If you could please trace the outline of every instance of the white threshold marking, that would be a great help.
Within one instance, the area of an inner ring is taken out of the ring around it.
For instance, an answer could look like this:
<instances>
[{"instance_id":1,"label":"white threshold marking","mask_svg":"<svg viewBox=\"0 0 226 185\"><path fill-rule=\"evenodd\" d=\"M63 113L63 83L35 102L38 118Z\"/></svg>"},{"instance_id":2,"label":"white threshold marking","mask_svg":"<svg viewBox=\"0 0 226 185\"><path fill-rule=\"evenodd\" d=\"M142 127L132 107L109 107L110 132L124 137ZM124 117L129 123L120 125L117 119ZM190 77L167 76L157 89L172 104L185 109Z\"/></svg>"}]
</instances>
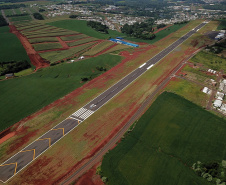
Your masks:
<instances>
[{"instance_id":1,"label":"white threshold marking","mask_svg":"<svg viewBox=\"0 0 226 185\"><path fill-rule=\"evenodd\" d=\"M138 68L141 68L145 65L147 64L145 63L143 64Z\"/></svg>"},{"instance_id":2,"label":"white threshold marking","mask_svg":"<svg viewBox=\"0 0 226 185\"><path fill-rule=\"evenodd\" d=\"M147 69L147 70L153 67L155 65L151 64L153 65L150 65Z\"/></svg>"}]
</instances>

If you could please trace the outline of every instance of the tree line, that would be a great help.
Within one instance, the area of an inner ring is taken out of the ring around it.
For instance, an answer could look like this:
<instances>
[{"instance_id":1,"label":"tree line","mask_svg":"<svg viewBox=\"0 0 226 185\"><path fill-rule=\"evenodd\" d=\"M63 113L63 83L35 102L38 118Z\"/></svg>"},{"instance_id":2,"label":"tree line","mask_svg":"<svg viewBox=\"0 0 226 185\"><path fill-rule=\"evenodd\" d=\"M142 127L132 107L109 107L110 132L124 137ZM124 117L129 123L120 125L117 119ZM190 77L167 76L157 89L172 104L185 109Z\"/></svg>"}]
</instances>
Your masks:
<instances>
[{"instance_id":1,"label":"tree line","mask_svg":"<svg viewBox=\"0 0 226 185\"><path fill-rule=\"evenodd\" d=\"M1 15L0 16L0 27L3 26L7 26L8 24L4 17Z\"/></svg>"},{"instance_id":2,"label":"tree line","mask_svg":"<svg viewBox=\"0 0 226 185\"><path fill-rule=\"evenodd\" d=\"M44 20L43 16L39 13L33 13L34 18L40 20Z\"/></svg>"},{"instance_id":3,"label":"tree line","mask_svg":"<svg viewBox=\"0 0 226 185\"><path fill-rule=\"evenodd\" d=\"M3 9L16 9L22 7L26 7L26 5L24 4L14 4L12 5L0 5L0 10Z\"/></svg>"},{"instance_id":4,"label":"tree line","mask_svg":"<svg viewBox=\"0 0 226 185\"><path fill-rule=\"evenodd\" d=\"M25 69L27 69L31 67L30 63L26 60L22 60L24 61L18 61L2 62L0 64L0 76L10 73L15 73L21 71Z\"/></svg>"},{"instance_id":5,"label":"tree line","mask_svg":"<svg viewBox=\"0 0 226 185\"><path fill-rule=\"evenodd\" d=\"M6 15L6 17L12 17L25 16L30 15L28 13L24 13L22 14L18 14L10 15Z\"/></svg>"},{"instance_id":6,"label":"tree line","mask_svg":"<svg viewBox=\"0 0 226 185\"><path fill-rule=\"evenodd\" d=\"M155 34L153 34L154 29L153 29L152 25L148 24L144 22L138 23L137 21L135 24L131 25L125 24L121 29L122 33L124 33L128 35L129 36L139 38L146 40L151 40L155 38L156 37Z\"/></svg>"},{"instance_id":7,"label":"tree line","mask_svg":"<svg viewBox=\"0 0 226 185\"><path fill-rule=\"evenodd\" d=\"M108 27L107 26L102 24L99 22L92 21L88 21L87 24L87 26L89 26L96 30L97 31L108 34Z\"/></svg>"}]
</instances>

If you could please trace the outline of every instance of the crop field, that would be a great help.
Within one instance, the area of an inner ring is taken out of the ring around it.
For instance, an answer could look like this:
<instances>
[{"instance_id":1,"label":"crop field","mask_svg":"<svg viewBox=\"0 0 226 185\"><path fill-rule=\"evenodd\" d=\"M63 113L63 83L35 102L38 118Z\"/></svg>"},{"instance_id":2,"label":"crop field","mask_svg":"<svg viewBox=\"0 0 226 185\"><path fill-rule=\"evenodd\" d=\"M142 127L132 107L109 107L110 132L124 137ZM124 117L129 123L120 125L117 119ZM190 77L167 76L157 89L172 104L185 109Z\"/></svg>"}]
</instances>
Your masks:
<instances>
[{"instance_id":1,"label":"crop field","mask_svg":"<svg viewBox=\"0 0 226 185\"><path fill-rule=\"evenodd\" d=\"M113 45L114 43L108 41L104 41L100 43L92 48L88 51L84 53L84 55L91 56L96 54Z\"/></svg>"},{"instance_id":2,"label":"crop field","mask_svg":"<svg viewBox=\"0 0 226 185\"><path fill-rule=\"evenodd\" d=\"M0 62L8 62L13 60L16 61L22 60L26 60L30 62L30 60L24 48L17 37L13 34L9 32L9 27L7 26L3 26L5 27L0 27L0 46L1 50L0 55Z\"/></svg>"},{"instance_id":3,"label":"crop field","mask_svg":"<svg viewBox=\"0 0 226 185\"><path fill-rule=\"evenodd\" d=\"M106 51L105 53L112 53L113 52L122 50L130 48L133 49L132 47L126 45L120 44L118 45L117 45L114 47Z\"/></svg>"},{"instance_id":4,"label":"crop field","mask_svg":"<svg viewBox=\"0 0 226 185\"><path fill-rule=\"evenodd\" d=\"M191 169L191 166L198 161L205 162L217 161L220 162L226 157L225 150L226 149L225 120L214 115L185 99L173 93L164 92L159 96L151 106L135 124L135 128L126 134L125 137L115 148L105 155L101 167L104 176L108 178L108 184L111 185L129 184L134 185L140 184L144 185L149 184L172 184L189 185L191 184L204 185L208 184L207 180L200 177Z\"/></svg>"},{"instance_id":5,"label":"crop field","mask_svg":"<svg viewBox=\"0 0 226 185\"><path fill-rule=\"evenodd\" d=\"M24 26L26 27L21 27L21 29L23 29L22 33L25 34L30 34L28 33L32 34L34 32L43 32L43 29L51 29L55 28L47 25L35 25L31 27Z\"/></svg>"},{"instance_id":6,"label":"crop field","mask_svg":"<svg viewBox=\"0 0 226 185\"><path fill-rule=\"evenodd\" d=\"M40 44L34 44L32 45L36 51L40 51L54 49L62 48L62 45L59 43L42 43Z\"/></svg>"},{"instance_id":7,"label":"crop field","mask_svg":"<svg viewBox=\"0 0 226 185\"><path fill-rule=\"evenodd\" d=\"M55 37L42 37L44 38L39 38L29 39L29 41L31 44L35 43L50 42L58 42L58 39Z\"/></svg>"},{"instance_id":8,"label":"crop field","mask_svg":"<svg viewBox=\"0 0 226 185\"><path fill-rule=\"evenodd\" d=\"M221 70L221 69L225 71L226 71L226 59L218 56L215 54L208 52L209 53L202 51L200 52L191 59L192 62L196 63L200 63L205 65L205 66L215 70Z\"/></svg>"},{"instance_id":9,"label":"crop field","mask_svg":"<svg viewBox=\"0 0 226 185\"><path fill-rule=\"evenodd\" d=\"M12 9L4 9L4 12L6 16L11 15L13 15L13 13Z\"/></svg>"},{"instance_id":10,"label":"crop field","mask_svg":"<svg viewBox=\"0 0 226 185\"><path fill-rule=\"evenodd\" d=\"M23 16L11 17L9 18L11 22L12 21L31 21L32 19L30 15L25 15L27 16Z\"/></svg>"},{"instance_id":11,"label":"crop field","mask_svg":"<svg viewBox=\"0 0 226 185\"><path fill-rule=\"evenodd\" d=\"M40 55L43 59L44 58L51 62L49 63L54 63L63 59L74 56L80 52L88 48L89 48L95 44L94 42L92 43L90 43L79 46L73 48L67 49L69 50L53 51L42 53L40 53Z\"/></svg>"},{"instance_id":12,"label":"crop field","mask_svg":"<svg viewBox=\"0 0 226 185\"><path fill-rule=\"evenodd\" d=\"M73 46L77 46L78 45L83 44L94 41L98 40L98 39L91 37L87 37L89 38L86 38L72 42L68 42L67 45L71 47Z\"/></svg>"},{"instance_id":13,"label":"crop field","mask_svg":"<svg viewBox=\"0 0 226 185\"><path fill-rule=\"evenodd\" d=\"M17 14L21 14L21 13L20 9L14 9L16 13Z\"/></svg>"},{"instance_id":14,"label":"crop field","mask_svg":"<svg viewBox=\"0 0 226 185\"><path fill-rule=\"evenodd\" d=\"M57 37L58 36L71 35L76 33L72 31L64 31L66 32L54 33L48 33L35 35L31 35L27 36L27 38L31 38L42 37L50 37L48 36Z\"/></svg>"},{"instance_id":15,"label":"crop field","mask_svg":"<svg viewBox=\"0 0 226 185\"><path fill-rule=\"evenodd\" d=\"M60 38L64 41L68 41L80 39L88 37L87 35L81 34L77 34L79 35L75 35L66 37L62 37Z\"/></svg>"},{"instance_id":16,"label":"crop field","mask_svg":"<svg viewBox=\"0 0 226 185\"><path fill-rule=\"evenodd\" d=\"M219 30L226 29L226 19L222 19L224 20L218 20L221 21L218 27L216 28Z\"/></svg>"},{"instance_id":17,"label":"crop field","mask_svg":"<svg viewBox=\"0 0 226 185\"><path fill-rule=\"evenodd\" d=\"M105 67L109 69L117 64L122 60L120 56L103 55L98 57L81 61L74 63L67 64L67 63L42 69L40 71L30 75L6 81L0 81L0 87L1 91L0 98L1 105L0 118L1 116L0 125L0 131L10 126L21 119L31 114L54 101L62 97L77 88L84 84L80 82L82 77L91 76L95 77L101 74L101 71L96 70L96 66L101 66ZM15 91L17 94L17 98L15 98Z\"/></svg>"},{"instance_id":18,"label":"crop field","mask_svg":"<svg viewBox=\"0 0 226 185\"><path fill-rule=\"evenodd\" d=\"M90 27L87 26L86 21L80 20L62 20L60 21L59 21L48 23L50 25L75 31L83 33L89 36L101 39L108 39L109 37L114 38L119 36L131 41L138 42L154 43L160 40L170 34L178 30L184 26L187 24L175 25L171 26L171 27L156 33L156 38L152 40L144 40L136 38L129 37L126 35L117 31L109 30L109 34L103 34L99 32L96 31Z\"/></svg>"}]
</instances>

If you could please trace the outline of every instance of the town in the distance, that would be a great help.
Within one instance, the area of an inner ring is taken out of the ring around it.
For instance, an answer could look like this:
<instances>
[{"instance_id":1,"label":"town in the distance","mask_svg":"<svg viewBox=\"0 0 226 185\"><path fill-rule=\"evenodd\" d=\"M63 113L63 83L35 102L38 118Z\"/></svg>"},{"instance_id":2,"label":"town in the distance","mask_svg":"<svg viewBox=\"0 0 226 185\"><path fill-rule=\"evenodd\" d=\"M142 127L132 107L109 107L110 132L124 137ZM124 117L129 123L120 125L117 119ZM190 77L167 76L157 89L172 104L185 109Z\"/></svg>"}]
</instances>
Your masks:
<instances>
[{"instance_id":1,"label":"town in the distance","mask_svg":"<svg viewBox=\"0 0 226 185\"><path fill-rule=\"evenodd\" d=\"M226 185L226 0L55 0L0 0L0 185L152 185Z\"/></svg>"}]
</instances>

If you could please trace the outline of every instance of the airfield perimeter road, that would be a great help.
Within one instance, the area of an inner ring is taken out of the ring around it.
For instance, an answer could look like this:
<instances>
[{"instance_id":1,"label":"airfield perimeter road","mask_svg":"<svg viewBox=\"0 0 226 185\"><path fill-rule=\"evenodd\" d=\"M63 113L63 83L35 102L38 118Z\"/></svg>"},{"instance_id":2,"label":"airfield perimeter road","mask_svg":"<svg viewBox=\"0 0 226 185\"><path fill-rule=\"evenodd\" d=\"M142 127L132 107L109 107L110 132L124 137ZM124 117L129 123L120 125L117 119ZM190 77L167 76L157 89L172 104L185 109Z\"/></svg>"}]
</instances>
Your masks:
<instances>
[{"instance_id":1,"label":"airfield perimeter road","mask_svg":"<svg viewBox=\"0 0 226 185\"><path fill-rule=\"evenodd\" d=\"M95 112L135 80L144 73L151 68L158 62L166 56L201 28L209 22L203 22L195 28L186 34L159 53L138 68L136 69L114 85L98 96L90 102L81 108L66 119L53 128L17 153L6 161L0 165L0 181L6 182L24 168L28 165L39 156L67 134Z\"/></svg>"}]
</instances>

